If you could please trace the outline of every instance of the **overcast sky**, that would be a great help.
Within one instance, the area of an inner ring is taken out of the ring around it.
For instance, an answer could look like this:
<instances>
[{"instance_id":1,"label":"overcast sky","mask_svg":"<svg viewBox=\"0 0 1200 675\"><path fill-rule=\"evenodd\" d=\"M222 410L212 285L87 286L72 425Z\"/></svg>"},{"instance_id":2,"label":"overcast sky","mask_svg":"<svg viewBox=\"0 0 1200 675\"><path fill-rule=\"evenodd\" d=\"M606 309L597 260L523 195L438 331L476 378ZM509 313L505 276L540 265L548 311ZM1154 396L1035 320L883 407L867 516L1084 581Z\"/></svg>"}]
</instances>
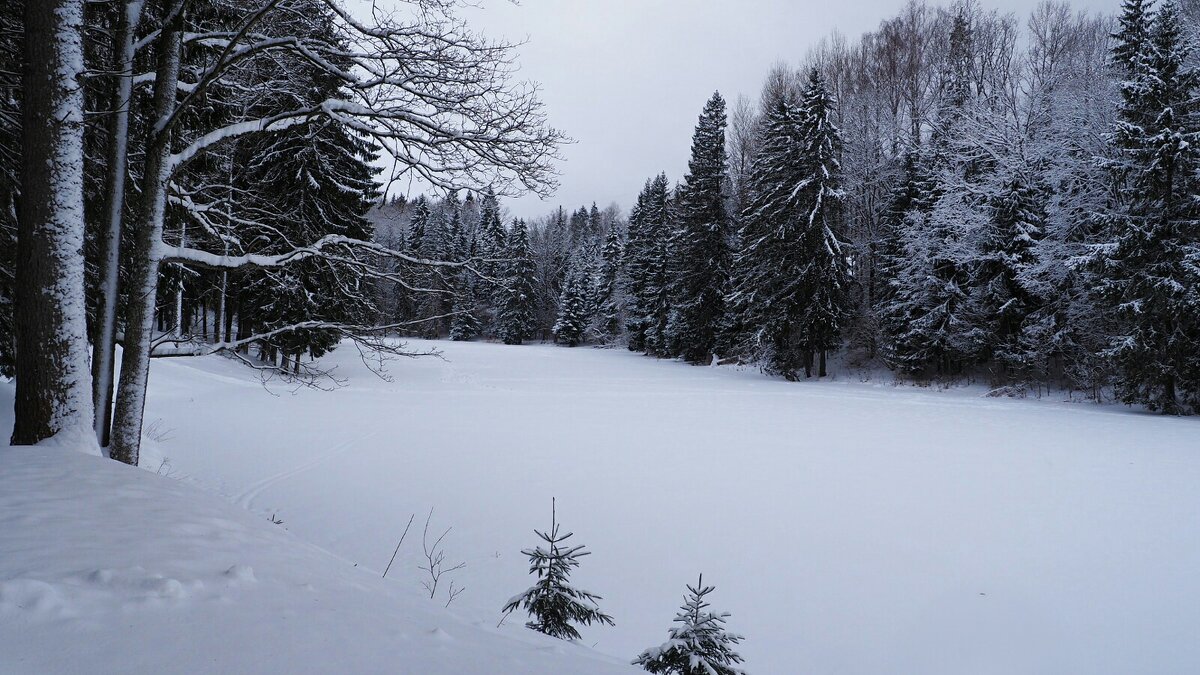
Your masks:
<instances>
[{"instance_id":1,"label":"overcast sky","mask_svg":"<svg viewBox=\"0 0 1200 675\"><path fill-rule=\"evenodd\" d=\"M898 12L906 0L521 0L519 5L503 0L479 0L481 7L462 10L470 25L490 37L529 42L518 51L522 78L540 83L551 124L576 140L564 148L559 192L544 202L533 196L505 202L513 216L533 218L561 204L570 209L596 201L602 208L614 201L626 211L647 178L664 170L674 183L685 173L692 131L703 105L716 89L732 106L740 92L754 97L771 64L779 60L796 64L809 49L834 30L854 38ZM1026 16L1040 0L981 0L981 5ZM1120 0L1073 0L1075 8L1115 12Z\"/></svg>"}]
</instances>

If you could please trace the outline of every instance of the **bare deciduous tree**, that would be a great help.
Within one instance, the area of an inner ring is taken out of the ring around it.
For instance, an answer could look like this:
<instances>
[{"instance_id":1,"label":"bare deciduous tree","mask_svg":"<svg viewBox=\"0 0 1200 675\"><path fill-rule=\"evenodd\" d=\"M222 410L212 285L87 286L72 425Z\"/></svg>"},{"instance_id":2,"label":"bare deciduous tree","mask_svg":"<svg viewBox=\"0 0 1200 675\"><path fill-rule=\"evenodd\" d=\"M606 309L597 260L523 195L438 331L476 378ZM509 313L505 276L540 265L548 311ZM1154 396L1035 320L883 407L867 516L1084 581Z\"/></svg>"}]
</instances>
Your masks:
<instances>
[{"instance_id":1,"label":"bare deciduous tree","mask_svg":"<svg viewBox=\"0 0 1200 675\"><path fill-rule=\"evenodd\" d=\"M418 265L454 264L420 259L367 242L337 236L276 256L228 255L164 242L164 211L176 178L190 162L240 136L288 128L323 115L378 143L392 156L400 170L439 188L490 185L499 194L550 190L554 184L553 162L563 134L547 126L535 86L513 82L513 45L489 41L471 32L453 12L455 3L444 0L409 0L401 5L408 12L385 15L376 10L371 24L361 22L332 0L262 0L251 8L240 9L235 28L198 35L189 33L184 14L188 0L171 0L163 5L161 27L152 38L157 55L154 77L154 118L141 189L141 206L133 227L123 360L112 430L111 456L136 464L153 338L152 330L159 269L168 261L226 270L278 266L315 256L332 257L374 275L373 257L399 257ZM339 83L342 96L232 123L179 139L179 122L210 87L252 67L259 60L283 56L301 61ZM313 39L302 32L275 34L263 29L269 20L286 12L293 21L306 11L334 24L338 40ZM181 50L185 41L213 49L207 66L180 81ZM357 336L355 327L341 328ZM206 207L183 202L195 210Z\"/></svg>"}]
</instances>

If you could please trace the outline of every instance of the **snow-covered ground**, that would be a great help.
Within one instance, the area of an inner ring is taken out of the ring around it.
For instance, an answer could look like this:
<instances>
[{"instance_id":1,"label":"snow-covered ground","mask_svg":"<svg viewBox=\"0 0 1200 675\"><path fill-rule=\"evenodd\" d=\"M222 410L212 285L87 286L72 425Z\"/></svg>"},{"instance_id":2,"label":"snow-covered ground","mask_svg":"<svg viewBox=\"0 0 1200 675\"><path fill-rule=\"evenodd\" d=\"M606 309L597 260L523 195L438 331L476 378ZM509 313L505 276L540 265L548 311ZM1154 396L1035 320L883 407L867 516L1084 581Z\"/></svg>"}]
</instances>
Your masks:
<instances>
[{"instance_id":1,"label":"snow-covered ground","mask_svg":"<svg viewBox=\"0 0 1200 675\"><path fill-rule=\"evenodd\" d=\"M0 674L303 673L400 673L418 675L459 675L463 673L516 673L613 675L637 672L581 646L560 642L526 631L501 637L490 625L453 616L403 586L352 565L290 535L264 519L187 485L64 449L0 448Z\"/></svg>"},{"instance_id":2,"label":"snow-covered ground","mask_svg":"<svg viewBox=\"0 0 1200 675\"><path fill-rule=\"evenodd\" d=\"M220 357L155 361L147 419L155 436L145 464L202 490L105 466L96 458L0 452L0 672L15 652L64 669L136 645L181 644L226 666L241 648L282 658L313 671L613 673L644 648L661 642L687 583L703 572L716 609L733 612L728 627L747 636L741 650L750 673L1063 673L1197 672L1200 663L1200 421L1139 414L1116 406L982 398L977 390L937 391L851 381L787 383L735 368L695 368L617 351L436 342L446 357L394 363L391 383L374 378L348 348L327 357L349 384L333 392L263 387L250 372ZM537 543L531 529L549 527L550 497L557 497L559 521L592 551L573 579L598 595L618 626L584 630L585 641L611 661L575 645L550 646L514 616L494 631L503 603L530 583L521 549ZM446 577L437 602L421 596L421 527L431 507L434 533L454 527L444 541L448 563L467 562L452 578L464 591L444 614ZM144 514L136 527L112 527L113 541L96 541L105 513L128 505ZM413 513L415 522L386 581L377 579ZM59 496L22 518L43 492ZM339 638L380 650L340 648ZM79 488L63 495L51 489L65 481ZM220 492L243 511L202 494Z\"/></svg>"}]
</instances>

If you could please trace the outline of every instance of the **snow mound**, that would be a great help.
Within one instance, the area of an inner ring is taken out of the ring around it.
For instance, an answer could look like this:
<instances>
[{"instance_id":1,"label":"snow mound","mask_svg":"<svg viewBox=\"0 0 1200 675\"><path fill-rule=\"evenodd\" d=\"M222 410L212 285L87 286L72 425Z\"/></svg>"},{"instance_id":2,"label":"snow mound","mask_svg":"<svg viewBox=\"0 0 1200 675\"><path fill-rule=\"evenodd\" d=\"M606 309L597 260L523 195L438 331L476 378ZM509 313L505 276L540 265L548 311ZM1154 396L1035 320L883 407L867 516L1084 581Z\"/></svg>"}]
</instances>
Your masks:
<instances>
[{"instance_id":1,"label":"snow mound","mask_svg":"<svg viewBox=\"0 0 1200 675\"><path fill-rule=\"evenodd\" d=\"M562 644L531 632L514 638L462 622L436 605L390 580L382 580L294 537L271 522L182 483L64 448L0 448L0 663L0 673L160 672L417 673L428 675L471 673L592 674L636 672L623 664L573 644Z\"/></svg>"}]
</instances>

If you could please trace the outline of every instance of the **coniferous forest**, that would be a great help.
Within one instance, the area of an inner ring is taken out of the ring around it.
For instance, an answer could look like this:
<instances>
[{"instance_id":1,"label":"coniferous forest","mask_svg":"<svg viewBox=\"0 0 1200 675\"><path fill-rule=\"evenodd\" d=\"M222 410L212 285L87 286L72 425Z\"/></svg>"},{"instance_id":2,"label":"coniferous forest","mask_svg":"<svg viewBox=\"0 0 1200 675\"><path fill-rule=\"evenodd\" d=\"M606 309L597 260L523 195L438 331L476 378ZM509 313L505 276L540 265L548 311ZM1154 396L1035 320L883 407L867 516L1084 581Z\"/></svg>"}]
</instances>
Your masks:
<instances>
[{"instance_id":1,"label":"coniferous forest","mask_svg":"<svg viewBox=\"0 0 1200 675\"><path fill-rule=\"evenodd\" d=\"M373 358L407 354L397 336L614 346L696 364L743 362L788 379L825 377L833 364L863 371L885 368L914 383L980 381L1009 396L1056 388L1174 415L1200 410L1200 227L1196 2L1128 0L1114 17L1048 1L1024 18L964 0L941 8L916 1L857 40L832 35L796 64L773 67L756 99L713 96L701 107L684 176L651 175L630 206L563 208L527 223L508 217L502 199L529 191L552 194L561 133L548 125L535 88L512 78L509 46L473 34L443 1L421 0L417 21L380 17L372 27L327 0L290 0L252 10L226 0L88 3L62 0L79 12L22 13L10 2L2 11L0 227L0 367L18 380L16 441L31 442L55 434L64 419L85 420L114 456L136 464L150 358L222 352L268 375L326 387L338 382L313 359L348 343ZM70 87L23 72L20 63L55 62L22 38L35 21L71 23L60 50L79 75ZM22 236L22 222L81 215L86 226L49 243ZM55 157L48 172L21 159L34 155ZM49 115L66 120L55 129L29 124ZM429 195L398 191L416 179ZM46 288L55 310L37 305Z\"/></svg>"},{"instance_id":2,"label":"coniferous forest","mask_svg":"<svg viewBox=\"0 0 1200 675\"><path fill-rule=\"evenodd\" d=\"M1027 18L987 10L972 2L939 7L916 2L856 41L835 36L811 51L799 68L781 64L768 73L759 98L730 104L715 93L700 112L684 177L650 176L626 214L617 205L556 211L533 222L498 225L495 196L393 199L374 213L378 236L391 245L450 259L505 259L482 275L436 276L437 288L454 288L459 305L422 306L402 285L384 283L375 303L388 324L442 316L408 333L428 337L554 340L565 345L611 345L697 364L742 361L789 379L826 376L832 358L856 368L886 367L902 379L920 382L982 381L1011 396L1062 388L1175 415L1200 410L1200 225L1195 5L1128 1L1115 18L1050 1Z\"/></svg>"}]
</instances>

